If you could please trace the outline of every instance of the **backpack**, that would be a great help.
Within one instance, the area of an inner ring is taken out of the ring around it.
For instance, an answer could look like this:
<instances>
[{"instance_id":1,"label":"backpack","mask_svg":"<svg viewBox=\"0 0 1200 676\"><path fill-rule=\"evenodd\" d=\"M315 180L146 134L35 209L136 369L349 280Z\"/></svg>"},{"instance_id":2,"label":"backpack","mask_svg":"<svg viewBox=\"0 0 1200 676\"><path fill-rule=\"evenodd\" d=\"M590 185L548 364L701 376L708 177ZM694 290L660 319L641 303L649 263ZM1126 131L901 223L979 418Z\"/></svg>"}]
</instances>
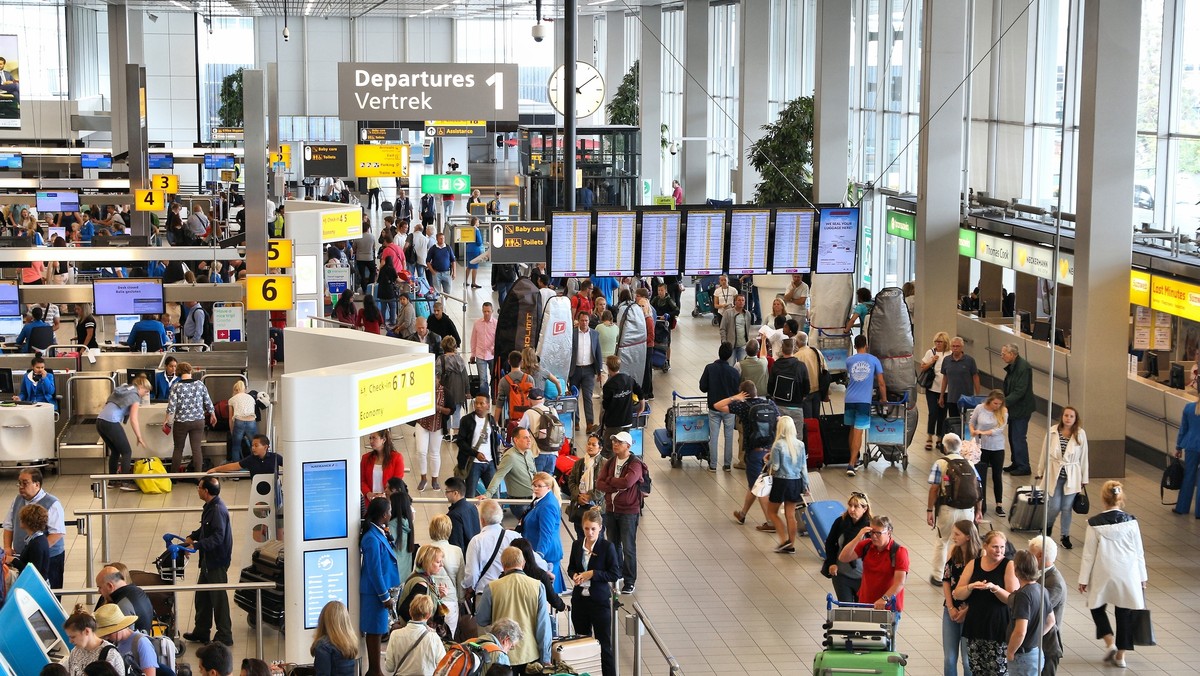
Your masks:
<instances>
[{"instance_id":1,"label":"backpack","mask_svg":"<svg viewBox=\"0 0 1200 676\"><path fill-rule=\"evenodd\" d=\"M201 336L203 342L207 345L211 346L214 341L214 325L212 313L214 311L210 308L201 308L203 311L203 316L204 320L202 325Z\"/></svg>"},{"instance_id":2,"label":"backpack","mask_svg":"<svg viewBox=\"0 0 1200 676\"><path fill-rule=\"evenodd\" d=\"M448 646L445 654L437 664L432 676L482 676L490 666L498 661L498 656L501 650L494 640L481 637Z\"/></svg>"},{"instance_id":3,"label":"backpack","mask_svg":"<svg viewBox=\"0 0 1200 676\"><path fill-rule=\"evenodd\" d=\"M451 358L441 356L441 376L444 389L444 403L447 408L454 409L466 402L469 385L465 364L460 357Z\"/></svg>"},{"instance_id":4,"label":"backpack","mask_svg":"<svg viewBox=\"0 0 1200 676\"><path fill-rule=\"evenodd\" d=\"M508 406L510 419L520 418L531 406L529 394L533 387L533 379L527 374L522 372L522 379L518 382L513 381L510 373L505 375L505 380L509 385Z\"/></svg>"},{"instance_id":5,"label":"backpack","mask_svg":"<svg viewBox=\"0 0 1200 676\"><path fill-rule=\"evenodd\" d=\"M981 493L979 483L973 467L970 462L963 458L946 458L946 466L942 473L942 479L938 503L956 509L972 509L980 499Z\"/></svg>"},{"instance_id":6,"label":"backpack","mask_svg":"<svg viewBox=\"0 0 1200 676\"><path fill-rule=\"evenodd\" d=\"M110 652L117 652L120 657L124 665L124 671L123 676L145 676L133 665L133 660L128 658L127 656L121 655L114 645L110 644L103 647L99 655L99 661L107 662Z\"/></svg>"},{"instance_id":7,"label":"backpack","mask_svg":"<svg viewBox=\"0 0 1200 676\"><path fill-rule=\"evenodd\" d=\"M747 442L746 449L769 448L774 441L776 425L778 417L778 409L774 403L764 399L760 399L751 404L743 422L743 431L746 435Z\"/></svg>"},{"instance_id":8,"label":"backpack","mask_svg":"<svg viewBox=\"0 0 1200 676\"><path fill-rule=\"evenodd\" d=\"M141 632L134 632L133 647L134 666L140 674L142 665L136 663L138 641L149 640L157 659L157 676L172 676L176 670L177 646L167 635L149 636Z\"/></svg>"},{"instance_id":9,"label":"backpack","mask_svg":"<svg viewBox=\"0 0 1200 676\"><path fill-rule=\"evenodd\" d=\"M556 452L561 448L565 438L565 428L555 411L548 407L543 406L534 408L541 414L538 430L535 436L540 449L544 452Z\"/></svg>"},{"instance_id":10,"label":"backpack","mask_svg":"<svg viewBox=\"0 0 1200 676\"><path fill-rule=\"evenodd\" d=\"M648 464L639 456L635 456L642 465L643 477L642 482L639 482L639 490L642 496L643 503L644 505L644 497L652 493L652 480Z\"/></svg>"}]
</instances>

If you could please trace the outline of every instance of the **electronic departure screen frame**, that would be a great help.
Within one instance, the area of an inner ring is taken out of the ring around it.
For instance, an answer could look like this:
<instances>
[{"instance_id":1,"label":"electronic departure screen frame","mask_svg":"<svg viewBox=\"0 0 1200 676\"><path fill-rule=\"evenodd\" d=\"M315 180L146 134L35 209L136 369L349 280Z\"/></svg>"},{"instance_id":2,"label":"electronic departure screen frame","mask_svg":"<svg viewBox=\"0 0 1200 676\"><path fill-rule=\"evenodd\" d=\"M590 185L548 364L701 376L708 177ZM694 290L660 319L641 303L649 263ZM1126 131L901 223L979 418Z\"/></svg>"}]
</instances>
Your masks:
<instances>
[{"instance_id":1,"label":"electronic departure screen frame","mask_svg":"<svg viewBox=\"0 0 1200 676\"><path fill-rule=\"evenodd\" d=\"M857 261L859 250L859 234L862 226L861 209L856 206L850 207L826 205L818 205L816 253L812 271L816 274L854 274L857 269ZM844 222L852 218L853 222L852 234ZM845 264L847 253L849 254L849 265Z\"/></svg>"},{"instance_id":2,"label":"electronic departure screen frame","mask_svg":"<svg viewBox=\"0 0 1200 676\"><path fill-rule=\"evenodd\" d=\"M174 157L173 153L163 152L147 152L147 161L148 169L170 170L174 170Z\"/></svg>"},{"instance_id":3,"label":"electronic departure screen frame","mask_svg":"<svg viewBox=\"0 0 1200 676\"><path fill-rule=\"evenodd\" d=\"M21 317L23 314L23 307L20 301L20 289L16 280L0 280L0 317Z\"/></svg>"},{"instance_id":4,"label":"electronic departure screen frame","mask_svg":"<svg viewBox=\"0 0 1200 676\"><path fill-rule=\"evenodd\" d=\"M119 278L117 279L93 279L93 288L94 314L107 316L130 315L162 314L165 310L162 278ZM136 290L136 293L128 293L116 295L116 287L126 286Z\"/></svg>"},{"instance_id":5,"label":"electronic departure screen frame","mask_svg":"<svg viewBox=\"0 0 1200 676\"><path fill-rule=\"evenodd\" d=\"M728 240L730 209L726 207L711 207L704 205L685 205L679 209L681 216L681 247L680 266L682 275L701 276L708 276L724 274L726 269L726 259L728 251L726 244ZM687 258L689 250L701 243L694 241L694 235L690 231L689 222L691 215L697 213L718 213L723 215L722 231L719 240L721 250L717 259L717 267L689 267Z\"/></svg>"},{"instance_id":6,"label":"electronic departure screen frame","mask_svg":"<svg viewBox=\"0 0 1200 676\"><path fill-rule=\"evenodd\" d=\"M204 169L235 169L236 165L236 158L234 154L228 153L205 153L203 161Z\"/></svg>"},{"instance_id":7,"label":"electronic departure screen frame","mask_svg":"<svg viewBox=\"0 0 1200 676\"><path fill-rule=\"evenodd\" d=\"M35 204L39 213L51 212L56 213L72 213L80 211L80 195L78 191L64 190L54 190L50 191L36 191L35 196Z\"/></svg>"},{"instance_id":8,"label":"electronic departure screen frame","mask_svg":"<svg viewBox=\"0 0 1200 676\"><path fill-rule=\"evenodd\" d=\"M724 255L724 268L727 274L740 276L746 275L767 274L771 260L771 249L770 244L773 234L773 210L769 207L759 207L751 205L744 205L730 208L726 218L726 245ZM762 267L740 266L735 267L733 259L734 221L738 214L746 213L765 213L766 223L766 231L761 244L763 253Z\"/></svg>"},{"instance_id":9,"label":"electronic departure screen frame","mask_svg":"<svg viewBox=\"0 0 1200 676\"><path fill-rule=\"evenodd\" d=\"M348 463L344 458L302 462L301 473L304 521L303 540L308 542L343 539L349 536L347 515L348 493L347 485ZM314 496L324 495L328 498L332 490L332 499L325 499L314 503ZM331 514L328 509L321 509L322 505L336 510Z\"/></svg>"},{"instance_id":10,"label":"electronic departure screen frame","mask_svg":"<svg viewBox=\"0 0 1200 676\"><path fill-rule=\"evenodd\" d=\"M80 155L81 167L84 169L95 169L108 170L112 169L113 161L111 153L103 152L82 152Z\"/></svg>"},{"instance_id":11,"label":"electronic departure screen frame","mask_svg":"<svg viewBox=\"0 0 1200 676\"><path fill-rule=\"evenodd\" d=\"M557 278L586 278L590 276L593 264L593 246L595 227L594 212L556 210L550 213L547 231L547 269L550 276ZM588 235L584 240L587 250L583 269L562 270L556 267L555 246L555 221L557 217L586 218L588 223Z\"/></svg>"},{"instance_id":12,"label":"electronic departure screen frame","mask_svg":"<svg viewBox=\"0 0 1200 676\"><path fill-rule=\"evenodd\" d=\"M786 205L775 205L772 209L771 245L769 253L768 268L768 274L809 274L813 271L815 251L815 245L819 222L819 210L807 204L790 204ZM807 250L807 265L794 267L777 265L776 255L782 250L780 238L779 217L781 213L788 214L794 212L806 212L812 215Z\"/></svg>"},{"instance_id":13,"label":"electronic departure screen frame","mask_svg":"<svg viewBox=\"0 0 1200 676\"><path fill-rule=\"evenodd\" d=\"M637 276L680 276L682 267L681 255L683 236L683 217L681 212L664 206L646 206L638 207L637 238L638 243L636 259ZM647 252L645 223L648 215L651 219L662 218L675 221L675 245L673 255L674 265L670 267L664 266L647 266L644 258Z\"/></svg>"},{"instance_id":14,"label":"electronic departure screen frame","mask_svg":"<svg viewBox=\"0 0 1200 676\"><path fill-rule=\"evenodd\" d=\"M595 211L593 215L593 241L597 244L591 247L592 273L598 277L612 277L617 278L634 276L639 262L639 215L635 209L605 209ZM623 268L616 270L601 270L599 266L599 249L601 244L608 245L608 234L601 234L600 223L602 218L613 215L626 215L632 220L631 229L624 241L616 242L621 246L625 246L633 250L630 255L628 268Z\"/></svg>"},{"instance_id":15,"label":"electronic departure screen frame","mask_svg":"<svg viewBox=\"0 0 1200 676\"><path fill-rule=\"evenodd\" d=\"M23 156L21 153L9 152L0 152L0 170L18 170L23 169Z\"/></svg>"}]
</instances>

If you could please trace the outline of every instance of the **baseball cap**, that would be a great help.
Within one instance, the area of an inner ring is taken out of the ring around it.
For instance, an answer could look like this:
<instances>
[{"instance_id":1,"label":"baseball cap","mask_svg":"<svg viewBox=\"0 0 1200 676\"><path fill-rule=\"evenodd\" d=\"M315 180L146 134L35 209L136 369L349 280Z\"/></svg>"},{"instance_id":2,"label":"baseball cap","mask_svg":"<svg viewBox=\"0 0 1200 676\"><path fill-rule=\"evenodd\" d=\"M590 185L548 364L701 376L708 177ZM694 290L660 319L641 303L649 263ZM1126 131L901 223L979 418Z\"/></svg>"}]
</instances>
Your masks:
<instances>
[{"instance_id":1,"label":"baseball cap","mask_svg":"<svg viewBox=\"0 0 1200 676\"><path fill-rule=\"evenodd\" d=\"M533 400L544 399L544 391L540 388L530 388L529 395L529 399Z\"/></svg>"},{"instance_id":2,"label":"baseball cap","mask_svg":"<svg viewBox=\"0 0 1200 676\"><path fill-rule=\"evenodd\" d=\"M614 441L619 441L627 444L632 445L633 441L632 436L627 432L623 431L616 434L610 436L610 439Z\"/></svg>"}]
</instances>

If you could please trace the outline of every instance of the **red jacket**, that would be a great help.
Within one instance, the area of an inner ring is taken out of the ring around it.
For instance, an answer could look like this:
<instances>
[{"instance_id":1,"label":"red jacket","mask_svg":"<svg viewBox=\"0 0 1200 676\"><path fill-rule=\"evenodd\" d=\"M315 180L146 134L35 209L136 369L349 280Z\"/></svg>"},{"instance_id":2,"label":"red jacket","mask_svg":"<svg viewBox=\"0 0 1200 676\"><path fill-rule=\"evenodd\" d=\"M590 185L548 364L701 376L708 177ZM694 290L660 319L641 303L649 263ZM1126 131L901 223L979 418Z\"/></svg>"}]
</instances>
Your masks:
<instances>
[{"instance_id":1,"label":"red jacket","mask_svg":"<svg viewBox=\"0 0 1200 676\"><path fill-rule=\"evenodd\" d=\"M630 458L626 463L623 473L618 477L613 474L619 460L614 456L603 464L596 482L597 488L605 494L605 505L607 513L622 514L640 514L642 497L639 485L643 478L643 461L631 454Z\"/></svg>"},{"instance_id":2,"label":"red jacket","mask_svg":"<svg viewBox=\"0 0 1200 676\"><path fill-rule=\"evenodd\" d=\"M361 490L364 495L369 495L372 491L373 470L375 465L375 454L373 450L362 456L360 464ZM403 479L405 471L403 456L399 451L394 451L389 462L383 466L382 482L385 489L389 479L396 477Z\"/></svg>"}]
</instances>

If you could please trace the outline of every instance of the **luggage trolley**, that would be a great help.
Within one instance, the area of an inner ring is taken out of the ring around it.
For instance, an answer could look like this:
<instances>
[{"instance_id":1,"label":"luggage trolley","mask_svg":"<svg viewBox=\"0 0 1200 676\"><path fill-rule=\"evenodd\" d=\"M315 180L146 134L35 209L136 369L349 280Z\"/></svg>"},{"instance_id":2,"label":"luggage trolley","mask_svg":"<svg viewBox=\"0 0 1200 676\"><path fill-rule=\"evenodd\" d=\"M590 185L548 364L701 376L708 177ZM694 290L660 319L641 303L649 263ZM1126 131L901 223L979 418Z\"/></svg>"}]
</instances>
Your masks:
<instances>
[{"instance_id":1,"label":"luggage trolley","mask_svg":"<svg viewBox=\"0 0 1200 676\"><path fill-rule=\"evenodd\" d=\"M853 343L851 333L843 333L844 327L815 327L817 332L817 342L816 346L826 361L826 368L836 382L846 382L846 362L850 354Z\"/></svg>"},{"instance_id":2,"label":"luggage trolley","mask_svg":"<svg viewBox=\"0 0 1200 676\"><path fill-rule=\"evenodd\" d=\"M957 402L960 414L958 418L948 418L947 431L957 433L963 441L971 440L970 429L968 422L974 408L983 404L986 399L986 395L975 396L969 395L961 395Z\"/></svg>"},{"instance_id":3,"label":"luggage trolley","mask_svg":"<svg viewBox=\"0 0 1200 676\"><path fill-rule=\"evenodd\" d=\"M182 579L185 572L187 555L197 551L193 548L189 548L184 545L185 537L170 533L161 535L165 545L164 551L154 561L156 572L130 570L131 584L146 586L162 584L174 584L176 580ZM148 592L147 596L150 601L154 616L152 620L152 631L155 636L166 636L175 644L178 656L183 656L187 645L182 639L177 624L177 602L175 592Z\"/></svg>"},{"instance_id":4,"label":"luggage trolley","mask_svg":"<svg viewBox=\"0 0 1200 676\"><path fill-rule=\"evenodd\" d=\"M867 433L862 461L865 466L873 460L886 460L892 464L901 463L905 471L909 463L907 447L908 435L908 417L907 412L908 394L906 391L901 398L894 401L872 403L871 426Z\"/></svg>"},{"instance_id":5,"label":"luggage trolley","mask_svg":"<svg viewBox=\"0 0 1200 676\"><path fill-rule=\"evenodd\" d=\"M824 649L829 650L862 651L890 651L895 649L896 641L896 613L891 602L885 610L876 609L873 604L850 603L837 601L833 594L827 594L827 619L823 626L824 632Z\"/></svg>"},{"instance_id":6,"label":"luggage trolley","mask_svg":"<svg viewBox=\"0 0 1200 676\"><path fill-rule=\"evenodd\" d=\"M709 456L709 426L706 396L690 397L682 396L673 390L671 409L667 412L665 427L654 431L654 440L661 457L670 457L672 467L681 467L683 457L692 456L701 462L707 461Z\"/></svg>"}]
</instances>

